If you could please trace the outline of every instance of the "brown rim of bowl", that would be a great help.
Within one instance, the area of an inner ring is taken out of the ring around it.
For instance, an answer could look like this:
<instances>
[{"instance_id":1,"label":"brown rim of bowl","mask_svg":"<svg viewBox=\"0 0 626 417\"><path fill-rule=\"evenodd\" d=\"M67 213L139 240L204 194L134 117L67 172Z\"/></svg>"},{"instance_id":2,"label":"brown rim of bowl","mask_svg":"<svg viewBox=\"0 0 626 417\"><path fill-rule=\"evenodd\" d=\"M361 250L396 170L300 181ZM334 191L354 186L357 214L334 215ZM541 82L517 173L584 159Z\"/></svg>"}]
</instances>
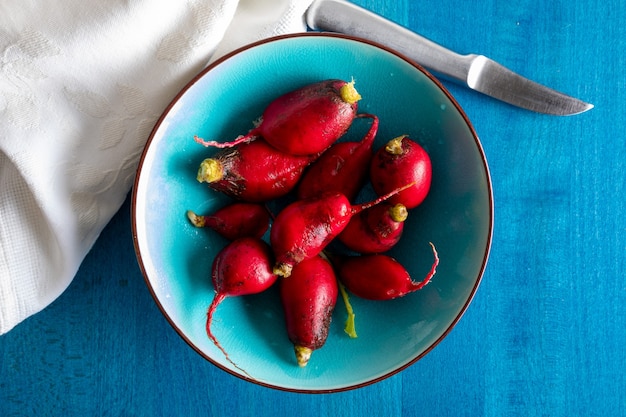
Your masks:
<instances>
[{"instance_id":1,"label":"brown rim of bowl","mask_svg":"<svg viewBox=\"0 0 626 417\"><path fill-rule=\"evenodd\" d=\"M491 248L494 220L494 208L492 184L488 165L482 145L472 124L460 105L443 84L423 67L397 51L379 43L363 38L331 32L303 32L298 33L279 35L254 42L243 46L221 57L207 66L188 82L171 101L161 114L150 134L140 158L133 186L131 205L131 221L134 249L142 275L152 297L164 317L186 343L201 356L220 369L240 379L265 387L288 392L311 394L323 394L344 392L368 386L384 380L401 372L414 364L435 348L451 331L456 325L464 314L472 301L482 280ZM242 52L260 45L287 39L302 37L338 38L370 45L397 56L420 71L439 87L455 107L464 120L470 130L480 154L487 181L489 200L489 228L483 261L475 283L469 296L457 315L444 332L428 348L405 364L382 375L367 381L342 387L326 389L304 389L284 387L260 381L234 372L215 361L195 346L169 316L157 297L155 292L149 281L138 245L136 217L136 190L139 182L144 159L156 132L166 116L182 96L203 76L221 63Z\"/></svg>"}]
</instances>

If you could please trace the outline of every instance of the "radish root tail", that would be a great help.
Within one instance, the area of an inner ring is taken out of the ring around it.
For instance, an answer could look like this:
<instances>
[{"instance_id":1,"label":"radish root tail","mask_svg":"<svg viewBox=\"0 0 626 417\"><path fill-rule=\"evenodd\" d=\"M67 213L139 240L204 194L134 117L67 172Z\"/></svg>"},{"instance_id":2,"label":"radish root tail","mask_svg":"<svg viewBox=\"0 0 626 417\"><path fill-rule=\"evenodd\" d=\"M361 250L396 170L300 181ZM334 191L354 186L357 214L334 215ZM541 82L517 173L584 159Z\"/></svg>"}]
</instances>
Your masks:
<instances>
[{"instance_id":1,"label":"radish root tail","mask_svg":"<svg viewBox=\"0 0 626 417\"><path fill-rule=\"evenodd\" d=\"M414 291L420 290L431 281L432 277L436 274L436 269L439 264L439 256L434 244L431 242L429 242L433 252L434 260L430 270L426 277L422 281L418 283L414 284Z\"/></svg>"},{"instance_id":2,"label":"radish root tail","mask_svg":"<svg viewBox=\"0 0 626 417\"><path fill-rule=\"evenodd\" d=\"M214 313L217 307L226 297L224 294L216 294L207 312L206 328L206 332L209 338L220 350L228 361L237 369L244 373L247 377L251 379L255 379L246 371L240 367L233 361L214 335L211 330L211 326L213 318Z\"/></svg>"},{"instance_id":3,"label":"radish root tail","mask_svg":"<svg viewBox=\"0 0 626 417\"><path fill-rule=\"evenodd\" d=\"M211 140L205 140L194 134L194 141L206 147L225 148L230 148L240 144L250 142L258 138L254 129L247 134L239 136L232 141L228 142L222 142Z\"/></svg>"}]
</instances>

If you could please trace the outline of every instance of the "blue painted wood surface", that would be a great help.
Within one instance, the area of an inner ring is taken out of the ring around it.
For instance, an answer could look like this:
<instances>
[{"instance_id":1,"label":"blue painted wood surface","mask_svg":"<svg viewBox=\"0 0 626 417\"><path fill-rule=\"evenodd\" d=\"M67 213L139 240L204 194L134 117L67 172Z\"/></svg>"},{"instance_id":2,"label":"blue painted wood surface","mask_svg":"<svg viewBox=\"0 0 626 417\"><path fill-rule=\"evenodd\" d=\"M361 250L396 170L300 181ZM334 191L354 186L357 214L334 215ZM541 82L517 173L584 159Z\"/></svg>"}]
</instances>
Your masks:
<instances>
[{"instance_id":1,"label":"blue painted wood surface","mask_svg":"<svg viewBox=\"0 0 626 417\"><path fill-rule=\"evenodd\" d=\"M141 415L360 416L514 416L613 416L626 415L626 219L626 75L626 0L541 1L537 0L460 2L447 0L357 0L361 4L459 52L485 54L524 75L595 104L593 111L573 117L543 116L509 106L449 83L445 83L474 123L490 165L494 189L496 217L492 252L484 279L469 310L449 336L426 357L402 373L371 386L338 394L310 395L287 393L256 386L224 373L200 357L171 329L151 299L136 262L132 244L128 201L104 231L68 290L49 307L0 338L0 415L90 415L137 416Z\"/></svg>"}]
</instances>

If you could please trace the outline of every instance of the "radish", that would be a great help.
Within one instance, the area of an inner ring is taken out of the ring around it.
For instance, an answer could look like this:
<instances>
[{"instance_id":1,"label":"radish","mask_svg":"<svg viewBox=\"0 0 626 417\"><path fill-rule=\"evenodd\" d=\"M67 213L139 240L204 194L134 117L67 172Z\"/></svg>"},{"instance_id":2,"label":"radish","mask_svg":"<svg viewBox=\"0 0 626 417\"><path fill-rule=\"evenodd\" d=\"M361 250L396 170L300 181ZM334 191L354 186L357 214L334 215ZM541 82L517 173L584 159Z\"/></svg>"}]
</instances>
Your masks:
<instances>
[{"instance_id":1,"label":"radish","mask_svg":"<svg viewBox=\"0 0 626 417\"><path fill-rule=\"evenodd\" d=\"M404 228L404 223L408 216L408 212L405 206L399 203L394 205L384 202L361 212L352 218L344 230L338 235L338 239L351 250L365 254L370 253L380 253L385 252L392 248L400 239Z\"/></svg>"},{"instance_id":2,"label":"radish","mask_svg":"<svg viewBox=\"0 0 626 417\"><path fill-rule=\"evenodd\" d=\"M353 206L345 195L338 193L330 193L308 199L298 200L286 206L276 217L270 231L270 242L276 258L276 263L272 271L279 276L288 277L294 265L303 260L317 255L345 228L352 216L389 198L413 184L408 184L393 191L371 202Z\"/></svg>"},{"instance_id":3,"label":"radish","mask_svg":"<svg viewBox=\"0 0 626 417\"><path fill-rule=\"evenodd\" d=\"M432 167L430 158L426 151L418 144L407 136L403 135L393 139L375 153L370 166L370 178L373 188L379 195L384 194L407 182L413 182L414 185L390 199L390 203L402 203L409 209L416 207L426 198L430 188L432 177Z\"/></svg>"},{"instance_id":4,"label":"radish","mask_svg":"<svg viewBox=\"0 0 626 417\"><path fill-rule=\"evenodd\" d=\"M373 155L372 146L378 129L379 121L377 116L370 114L360 114L355 117L361 118L367 117L372 119L372 123L365 137L359 142L341 142L332 144L307 170L303 176L298 187L298 197L302 199L319 195L328 191L341 192L352 202L367 180L369 165Z\"/></svg>"},{"instance_id":5,"label":"radish","mask_svg":"<svg viewBox=\"0 0 626 417\"><path fill-rule=\"evenodd\" d=\"M280 296L285 316L288 337L293 344L297 362L300 367L306 366L313 351L322 347L327 339L333 311L338 297L338 289L336 277L333 268L329 262L320 256L316 256L303 261L294 267L290 277L280 281Z\"/></svg>"},{"instance_id":6,"label":"radish","mask_svg":"<svg viewBox=\"0 0 626 417\"><path fill-rule=\"evenodd\" d=\"M438 255L434 245L430 243L433 251L434 261L429 272L421 282L414 282L408 272L400 263L390 256L382 254L375 254L356 256L349 256L338 259L335 263L338 278L346 287L353 294L362 298L372 300L387 300L401 297L421 289L430 282L436 271L439 261Z\"/></svg>"},{"instance_id":7,"label":"radish","mask_svg":"<svg viewBox=\"0 0 626 417\"><path fill-rule=\"evenodd\" d=\"M316 156L293 156L278 151L261 139L235 147L218 151L213 157L203 160L199 168L197 176L197 181L208 183L211 188L224 193L233 198L250 202L262 202L283 196L295 187L306 167L314 160Z\"/></svg>"},{"instance_id":8,"label":"radish","mask_svg":"<svg viewBox=\"0 0 626 417\"><path fill-rule=\"evenodd\" d=\"M211 215L199 215L190 210L187 211L187 217L193 225L200 228L207 227L215 231L222 236L231 241L241 237L252 237L261 238L269 228L270 220L270 214L265 206L257 203L235 202L224 207L218 210Z\"/></svg>"},{"instance_id":9,"label":"radish","mask_svg":"<svg viewBox=\"0 0 626 417\"><path fill-rule=\"evenodd\" d=\"M212 319L218 305L227 297L248 295L260 293L271 287L277 279L276 275L272 273L272 254L269 245L262 240L256 238L244 237L231 242L220 251L213 261L211 277L215 292L215 296L207 311L206 332L209 338L223 353L228 360L236 366L211 331Z\"/></svg>"},{"instance_id":10,"label":"radish","mask_svg":"<svg viewBox=\"0 0 626 417\"><path fill-rule=\"evenodd\" d=\"M196 140L207 146L222 147L230 147L262 137L278 150L294 155L309 155L316 154L326 149L347 131L356 115L358 101L362 98L354 87L354 82L331 79L307 85L287 93L273 100L265 109L262 115L260 123L246 134L241 136L230 142L205 141L196 137Z\"/></svg>"}]
</instances>

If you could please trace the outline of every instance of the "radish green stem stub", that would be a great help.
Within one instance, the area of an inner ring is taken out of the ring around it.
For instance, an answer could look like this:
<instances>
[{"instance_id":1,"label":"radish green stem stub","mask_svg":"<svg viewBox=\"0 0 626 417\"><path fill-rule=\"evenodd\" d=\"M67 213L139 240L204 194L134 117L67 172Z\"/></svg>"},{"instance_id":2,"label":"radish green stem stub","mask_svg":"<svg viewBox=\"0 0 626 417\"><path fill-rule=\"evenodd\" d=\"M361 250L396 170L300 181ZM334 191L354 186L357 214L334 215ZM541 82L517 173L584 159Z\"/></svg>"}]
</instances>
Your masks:
<instances>
[{"instance_id":1,"label":"radish green stem stub","mask_svg":"<svg viewBox=\"0 0 626 417\"><path fill-rule=\"evenodd\" d=\"M354 86L355 82L353 79L352 81L345 84L340 88L340 95L343 101L350 104L354 104L362 98L360 94L357 91Z\"/></svg>"},{"instance_id":2,"label":"radish green stem stub","mask_svg":"<svg viewBox=\"0 0 626 417\"><path fill-rule=\"evenodd\" d=\"M347 312L348 316L346 320L344 330L350 338L358 338L356 331L355 322L355 315L353 309L349 300L349 296L346 290L344 285L340 282L338 282L338 286L342 296Z\"/></svg>"},{"instance_id":3,"label":"radish green stem stub","mask_svg":"<svg viewBox=\"0 0 626 417\"><path fill-rule=\"evenodd\" d=\"M385 146L385 151L390 154L393 155L401 155L403 152L402 144L402 140L406 137L408 136L405 135L401 135L389 141Z\"/></svg>"},{"instance_id":4,"label":"radish green stem stub","mask_svg":"<svg viewBox=\"0 0 626 417\"><path fill-rule=\"evenodd\" d=\"M396 222L405 222L408 217L408 211L406 207L402 204L398 203L399 204L395 204L390 210L389 213L392 220Z\"/></svg>"},{"instance_id":5,"label":"radish green stem stub","mask_svg":"<svg viewBox=\"0 0 626 417\"><path fill-rule=\"evenodd\" d=\"M199 228L205 227L206 223L206 219L205 216L199 215L198 215L191 210L187 210L186 214L188 218L192 225Z\"/></svg>"},{"instance_id":6,"label":"radish green stem stub","mask_svg":"<svg viewBox=\"0 0 626 417\"><path fill-rule=\"evenodd\" d=\"M205 182L210 183L218 181L223 178L224 173L224 169L222 163L216 159L212 158L208 158L203 160L198 170L197 177L197 182Z\"/></svg>"},{"instance_id":7,"label":"radish green stem stub","mask_svg":"<svg viewBox=\"0 0 626 417\"><path fill-rule=\"evenodd\" d=\"M308 363L312 354L313 350L310 348L297 345L295 345L294 350L298 366L301 367L305 367Z\"/></svg>"}]
</instances>

